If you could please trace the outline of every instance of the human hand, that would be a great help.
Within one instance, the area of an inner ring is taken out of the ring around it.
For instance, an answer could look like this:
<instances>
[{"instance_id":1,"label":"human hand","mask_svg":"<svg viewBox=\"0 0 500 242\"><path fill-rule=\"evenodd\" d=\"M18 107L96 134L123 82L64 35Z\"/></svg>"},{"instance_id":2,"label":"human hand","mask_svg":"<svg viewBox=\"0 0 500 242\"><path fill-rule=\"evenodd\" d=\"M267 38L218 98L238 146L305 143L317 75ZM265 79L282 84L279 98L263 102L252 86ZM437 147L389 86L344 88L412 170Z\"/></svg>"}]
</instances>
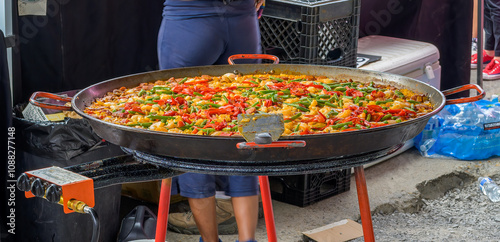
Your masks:
<instances>
[{"instance_id":1,"label":"human hand","mask_svg":"<svg viewBox=\"0 0 500 242\"><path fill-rule=\"evenodd\" d=\"M255 5L256 11L259 11L260 7L265 5L265 0L255 0Z\"/></svg>"},{"instance_id":2,"label":"human hand","mask_svg":"<svg viewBox=\"0 0 500 242\"><path fill-rule=\"evenodd\" d=\"M265 0L255 0L255 6L258 18L260 18L262 15L263 10L265 6Z\"/></svg>"}]
</instances>

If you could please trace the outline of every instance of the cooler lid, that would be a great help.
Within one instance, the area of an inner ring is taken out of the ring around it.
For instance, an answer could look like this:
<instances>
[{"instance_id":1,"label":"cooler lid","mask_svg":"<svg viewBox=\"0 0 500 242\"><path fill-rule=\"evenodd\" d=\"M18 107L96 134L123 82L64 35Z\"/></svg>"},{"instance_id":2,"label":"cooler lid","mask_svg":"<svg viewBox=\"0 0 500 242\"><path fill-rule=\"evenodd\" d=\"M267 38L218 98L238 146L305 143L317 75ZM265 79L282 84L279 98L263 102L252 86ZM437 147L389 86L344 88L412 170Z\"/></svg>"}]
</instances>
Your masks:
<instances>
[{"instance_id":1,"label":"cooler lid","mask_svg":"<svg viewBox=\"0 0 500 242\"><path fill-rule=\"evenodd\" d=\"M424 42L384 36L372 35L358 39L358 53L378 56L382 56L380 60L360 67L360 69L370 70L393 73L394 74L404 75L417 69L423 69L426 64L432 64L439 60L439 50L432 44Z\"/></svg>"}]
</instances>

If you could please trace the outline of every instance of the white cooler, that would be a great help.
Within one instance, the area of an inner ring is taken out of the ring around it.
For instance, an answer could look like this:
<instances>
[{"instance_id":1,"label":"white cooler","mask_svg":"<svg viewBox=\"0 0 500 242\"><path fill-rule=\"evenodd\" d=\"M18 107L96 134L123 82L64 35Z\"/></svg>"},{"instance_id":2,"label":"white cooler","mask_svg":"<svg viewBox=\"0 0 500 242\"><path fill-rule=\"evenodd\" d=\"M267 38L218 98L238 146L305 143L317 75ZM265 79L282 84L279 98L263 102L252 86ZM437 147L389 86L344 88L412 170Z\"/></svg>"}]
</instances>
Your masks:
<instances>
[{"instance_id":1,"label":"white cooler","mask_svg":"<svg viewBox=\"0 0 500 242\"><path fill-rule=\"evenodd\" d=\"M358 40L358 54L363 54L377 56L381 56L380 60L363 65L359 69L378 71L401 75L421 81L440 89L441 71L441 67L439 63L439 50L433 45L429 43L411 40L382 36L373 35L364 37ZM388 156L368 164L366 167L379 163L397 155L413 147L413 139L406 142L402 148L396 152Z\"/></svg>"},{"instance_id":2,"label":"white cooler","mask_svg":"<svg viewBox=\"0 0 500 242\"><path fill-rule=\"evenodd\" d=\"M380 60L363 65L359 69L378 71L396 74L413 78L431 85L439 89L440 87L441 68L439 62L439 51L435 46L429 43L411 40L382 36L373 35L358 39L358 54L363 54L381 56Z\"/></svg>"}]
</instances>

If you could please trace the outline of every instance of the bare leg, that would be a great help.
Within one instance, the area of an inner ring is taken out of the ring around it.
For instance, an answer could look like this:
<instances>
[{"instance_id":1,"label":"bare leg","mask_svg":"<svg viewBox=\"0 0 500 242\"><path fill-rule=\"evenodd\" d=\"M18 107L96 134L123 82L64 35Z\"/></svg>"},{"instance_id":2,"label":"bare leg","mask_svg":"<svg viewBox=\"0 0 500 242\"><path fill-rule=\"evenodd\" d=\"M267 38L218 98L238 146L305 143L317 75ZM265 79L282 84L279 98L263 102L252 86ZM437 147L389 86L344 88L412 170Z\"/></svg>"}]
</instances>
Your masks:
<instances>
[{"instance_id":1,"label":"bare leg","mask_svg":"<svg viewBox=\"0 0 500 242\"><path fill-rule=\"evenodd\" d=\"M238 228L238 240L241 241L255 240L255 235L258 219L258 196L257 195L253 196L237 197L232 197L232 201L236 220Z\"/></svg>"},{"instance_id":2,"label":"bare leg","mask_svg":"<svg viewBox=\"0 0 500 242\"><path fill-rule=\"evenodd\" d=\"M195 220L197 226L201 236L204 242L218 242L218 234L216 218L215 201L215 196L197 199L195 198L188 198L189 204Z\"/></svg>"}]
</instances>

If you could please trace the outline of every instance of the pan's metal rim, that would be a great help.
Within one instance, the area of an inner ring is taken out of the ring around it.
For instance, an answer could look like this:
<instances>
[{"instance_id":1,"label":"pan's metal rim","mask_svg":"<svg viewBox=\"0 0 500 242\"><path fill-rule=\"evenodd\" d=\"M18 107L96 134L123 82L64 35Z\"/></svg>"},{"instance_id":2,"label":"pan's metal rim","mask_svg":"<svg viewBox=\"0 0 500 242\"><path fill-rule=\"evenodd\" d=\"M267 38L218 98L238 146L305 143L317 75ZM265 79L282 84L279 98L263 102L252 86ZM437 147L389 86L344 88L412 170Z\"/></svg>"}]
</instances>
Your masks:
<instances>
[{"instance_id":1,"label":"pan's metal rim","mask_svg":"<svg viewBox=\"0 0 500 242\"><path fill-rule=\"evenodd\" d=\"M355 71L359 74L370 75L376 75L384 82L384 76L395 76L411 80L435 90L436 93L440 95L442 103L431 112L417 118L407 121L395 124L372 128L359 130L331 133L312 134L304 135L282 136L281 135L280 140L297 140L306 137L309 139L317 137L333 136L337 137L345 135L351 135L354 131L358 134L379 131L387 129L392 129L396 127L410 125L422 121L422 119L429 119L441 111L446 104L446 98L442 92L436 88L424 82L408 77L390 73L352 68L348 67L318 65L314 65L314 67L319 67L333 69L338 69L350 71ZM99 123L112 126L113 128L125 131L139 131L151 134L171 137L186 138L230 140L239 140L244 141L243 136L214 136L187 134L174 133L150 130L124 126L104 121L87 114L78 108L76 108L76 101L81 96L79 95L96 86L103 85L104 83L116 81L116 80L128 78L161 72L167 72L177 70L182 70L191 69L195 70L199 68L206 68L210 66L195 66L194 67L178 68L137 73L118 77L106 80L87 87L75 94L71 102L74 111L81 116ZM284 64L258 64L264 66L271 65L277 69L282 66L284 67L303 66L310 66L308 65ZM234 67L250 65L252 66L256 66L256 64L243 64L239 65L225 65L211 66L212 67L230 66ZM402 85L395 82L388 81L397 85Z\"/></svg>"}]
</instances>

